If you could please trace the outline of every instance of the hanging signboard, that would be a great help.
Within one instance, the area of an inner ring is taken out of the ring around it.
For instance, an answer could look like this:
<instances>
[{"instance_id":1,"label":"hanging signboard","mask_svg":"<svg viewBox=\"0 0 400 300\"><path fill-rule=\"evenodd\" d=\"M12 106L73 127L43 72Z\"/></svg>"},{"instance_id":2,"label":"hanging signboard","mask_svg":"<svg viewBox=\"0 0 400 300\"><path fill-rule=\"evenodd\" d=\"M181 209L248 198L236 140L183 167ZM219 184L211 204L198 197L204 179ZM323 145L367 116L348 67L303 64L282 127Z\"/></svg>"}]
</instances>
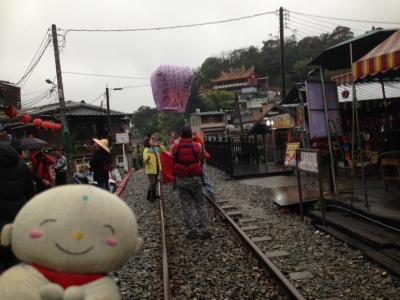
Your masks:
<instances>
[{"instance_id":1,"label":"hanging signboard","mask_svg":"<svg viewBox=\"0 0 400 300\"><path fill-rule=\"evenodd\" d=\"M277 129L283 129L290 128L294 127L294 124L293 119L289 113L286 113L278 115L272 117L273 123L272 128Z\"/></svg>"},{"instance_id":2,"label":"hanging signboard","mask_svg":"<svg viewBox=\"0 0 400 300\"><path fill-rule=\"evenodd\" d=\"M305 121L304 112L304 106L299 106L297 107L296 108L296 126L303 127Z\"/></svg>"},{"instance_id":3,"label":"hanging signboard","mask_svg":"<svg viewBox=\"0 0 400 300\"><path fill-rule=\"evenodd\" d=\"M119 144L124 144L129 143L129 137L128 133L116 133L116 143Z\"/></svg>"},{"instance_id":4,"label":"hanging signboard","mask_svg":"<svg viewBox=\"0 0 400 300\"><path fill-rule=\"evenodd\" d=\"M311 139L327 137L327 131L325 117L323 93L321 82L306 82L306 90L308 110L309 127L310 137ZM339 108L339 104L336 83L334 82L325 82L325 92L326 96L329 122L333 122L335 126L337 135L341 137L342 133L341 119Z\"/></svg>"},{"instance_id":5,"label":"hanging signboard","mask_svg":"<svg viewBox=\"0 0 400 300\"><path fill-rule=\"evenodd\" d=\"M298 168L299 170L317 174L319 170L318 167L318 152L314 151L301 150L300 152L299 150L298 164Z\"/></svg>"},{"instance_id":6,"label":"hanging signboard","mask_svg":"<svg viewBox=\"0 0 400 300\"><path fill-rule=\"evenodd\" d=\"M6 107L11 106L15 106L18 110L21 109L21 96L20 87L15 86L7 82L0 81L0 104Z\"/></svg>"},{"instance_id":7,"label":"hanging signboard","mask_svg":"<svg viewBox=\"0 0 400 300\"><path fill-rule=\"evenodd\" d=\"M296 165L296 155L298 148L299 150L300 143L298 142L294 143L287 143L285 157L284 165L290 167L295 167Z\"/></svg>"}]
</instances>

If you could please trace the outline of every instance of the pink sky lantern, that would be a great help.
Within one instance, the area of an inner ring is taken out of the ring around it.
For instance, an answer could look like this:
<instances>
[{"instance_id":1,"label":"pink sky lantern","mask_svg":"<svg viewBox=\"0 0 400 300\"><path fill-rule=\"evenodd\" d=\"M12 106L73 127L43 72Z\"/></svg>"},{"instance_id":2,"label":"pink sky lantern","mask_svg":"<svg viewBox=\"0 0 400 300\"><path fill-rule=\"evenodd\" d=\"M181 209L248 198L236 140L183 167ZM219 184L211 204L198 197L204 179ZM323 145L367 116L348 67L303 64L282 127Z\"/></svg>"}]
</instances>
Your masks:
<instances>
[{"instance_id":1,"label":"pink sky lantern","mask_svg":"<svg viewBox=\"0 0 400 300\"><path fill-rule=\"evenodd\" d=\"M183 113L185 110L188 99L193 78L193 73L191 69L192 68L172 65L161 65L151 74L151 84L154 101L159 111L163 111Z\"/></svg>"}]
</instances>

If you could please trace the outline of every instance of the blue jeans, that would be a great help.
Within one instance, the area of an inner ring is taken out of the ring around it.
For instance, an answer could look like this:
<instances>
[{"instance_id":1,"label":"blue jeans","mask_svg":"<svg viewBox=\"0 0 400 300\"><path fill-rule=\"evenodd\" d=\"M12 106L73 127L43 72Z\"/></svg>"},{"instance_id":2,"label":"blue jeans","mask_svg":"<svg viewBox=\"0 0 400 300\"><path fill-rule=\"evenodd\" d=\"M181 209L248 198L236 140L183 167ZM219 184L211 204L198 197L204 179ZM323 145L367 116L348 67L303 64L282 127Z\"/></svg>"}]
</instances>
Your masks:
<instances>
[{"instance_id":1,"label":"blue jeans","mask_svg":"<svg viewBox=\"0 0 400 300\"><path fill-rule=\"evenodd\" d=\"M214 190L207 173L206 165L205 161L202 166L202 178L203 184L208 195L214 197Z\"/></svg>"},{"instance_id":2,"label":"blue jeans","mask_svg":"<svg viewBox=\"0 0 400 300\"><path fill-rule=\"evenodd\" d=\"M107 182L98 182L97 185L97 187L104 189L108 191L110 190L109 183Z\"/></svg>"}]
</instances>

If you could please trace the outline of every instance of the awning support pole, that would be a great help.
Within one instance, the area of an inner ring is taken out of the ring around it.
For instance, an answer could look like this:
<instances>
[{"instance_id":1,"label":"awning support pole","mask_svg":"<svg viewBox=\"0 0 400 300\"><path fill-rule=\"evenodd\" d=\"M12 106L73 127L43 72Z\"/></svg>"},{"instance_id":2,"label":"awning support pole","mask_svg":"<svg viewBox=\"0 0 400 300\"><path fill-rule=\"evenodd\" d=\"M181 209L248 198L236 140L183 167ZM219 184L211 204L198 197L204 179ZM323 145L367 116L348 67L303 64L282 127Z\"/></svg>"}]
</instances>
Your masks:
<instances>
[{"instance_id":1,"label":"awning support pole","mask_svg":"<svg viewBox=\"0 0 400 300\"><path fill-rule=\"evenodd\" d=\"M330 156L330 166L332 179L333 187L333 191L336 196L337 192L336 180L335 171L335 164L332 145L331 137L330 133L329 120L327 101L325 87L324 77L322 65L320 65L320 75L322 87L323 99L324 104L325 122L326 129L328 140L328 144Z\"/></svg>"},{"instance_id":2,"label":"awning support pole","mask_svg":"<svg viewBox=\"0 0 400 300\"><path fill-rule=\"evenodd\" d=\"M354 167L355 163L354 156L354 143L355 145L354 136L354 122L356 128L359 151L359 155L361 164L361 169L363 185L364 193L365 205L367 209L369 208L368 197L367 187L366 182L363 152L359 124L358 109L356 91L354 80L354 76L352 81L353 101L353 112L352 145L352 182L351 199L352 205L354 200ZM350 64L352 69L353 63L353 56L352 43L350 43Z\"/></svg>"}]
</instances>

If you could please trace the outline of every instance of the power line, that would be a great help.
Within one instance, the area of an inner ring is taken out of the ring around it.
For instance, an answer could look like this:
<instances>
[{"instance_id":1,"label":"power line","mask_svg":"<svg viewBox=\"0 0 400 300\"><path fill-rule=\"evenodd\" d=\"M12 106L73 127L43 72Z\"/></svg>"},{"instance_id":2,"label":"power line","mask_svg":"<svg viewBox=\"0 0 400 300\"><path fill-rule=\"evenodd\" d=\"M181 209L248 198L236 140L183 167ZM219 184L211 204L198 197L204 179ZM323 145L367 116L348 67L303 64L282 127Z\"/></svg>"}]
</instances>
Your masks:
<instances>
[{"instance_id":1,"label":"power line","mask_svg":"<svg viewBox=\"0 0 400 300\"><path fill-rule=\"evenodd\" d=\"M48 91L48 89L44 89L42 90L33 92L25 94L20 95L22 96L27 96L41 93L45 91Z\"/></svg>"},{"instance_id":2,"label":"power line","mask_svg":"<svg viewBox=\"0 0 400 300\"><path fill-rule=\"evenodd\" d=\"M334 20L341 21L356 22L361 23L380 24L392 24L400 25L400 22L382 21L371 20L353 19L343 18L331 17L316 15L311 14L303 13L292 11L286 10L291 13L300 15L304 16L313 17L317 18Z\"/></svg>"},{"instance_id":3,"label":"power line","mask_svg":"<svg viewBox=\"0 0 400 300\"><path fill-rule=\"evenodd\" d=\"M65 34L68 34L70 32L128 32L147 31L168 30L173 29L186 28L203 26L216 24L232 22L259 17L262 16L276 13L276 11L270 11L268 12L263 12L255 14L234 18L212 21L196 23L191 24L177 25L161 27L140 28L124 29L67 29Z\"/></svg>"},{"instance_id":4,"label":"power line","mask_svg":"<svg viewBox=\"0 0 400 300\"><path fill-rule=\"evenodd\" d=\"M89 104L93 104L95 102L99 100L97 99L99 99L103 96L104 97L105 96L105 92L103 92L93 100L89 102Z\"/></svg>"},{"instance_id":5,"label":"power line","mask_svg":"<svg viewBox=\"0 0 400 300\"><path fill-rule=\"evenodd\" d=\"M31 74L43 55L45 50L46 50L48 45L50 41L48 35L48 30L47 30L40 44L31 60L24 73L20 80L15 84L23 86L28 79L29 79L30 75ZM47 38L47 42L48 43L44 44L46 41L46 37Z\"/></svg>"},{"instance_id":6,"label":"power line","mask_svg":"<svg viewBox=\"0 0 400 300\"><path fill-rule=\"evenodd\" d=\"M21 87L23 87L29 79L34 70L43 56L50 43L50 39L49 39L43 49L34 63L20 80L17 84L18 85Z\"/></svg>"},{"instance_id":7,"label":"power line","mask_svg":"<svg viewBox=\"0 0 400 300\"><path fill-rule=\"evenodd\" d=\"M112 75L100 74L90 73L72 72L64 72L64 71L61 73L66 74L80 75L87 76L104 77L116 78L131 79L149 80L151 78L141 77L132 77L126 76Z\"/></svg>"},{"instance_id":8,"label":"power line","mask_svg":"<svg viewBox=\"0 0 400 300\"><path fill-rule=\"evenodd\" d=\"M150 84L147 84L143 85L136 85L130 86L120 87L120 89L126 89L135 88L144 87L151 86Z\"/></svg>"}]
</instances>

